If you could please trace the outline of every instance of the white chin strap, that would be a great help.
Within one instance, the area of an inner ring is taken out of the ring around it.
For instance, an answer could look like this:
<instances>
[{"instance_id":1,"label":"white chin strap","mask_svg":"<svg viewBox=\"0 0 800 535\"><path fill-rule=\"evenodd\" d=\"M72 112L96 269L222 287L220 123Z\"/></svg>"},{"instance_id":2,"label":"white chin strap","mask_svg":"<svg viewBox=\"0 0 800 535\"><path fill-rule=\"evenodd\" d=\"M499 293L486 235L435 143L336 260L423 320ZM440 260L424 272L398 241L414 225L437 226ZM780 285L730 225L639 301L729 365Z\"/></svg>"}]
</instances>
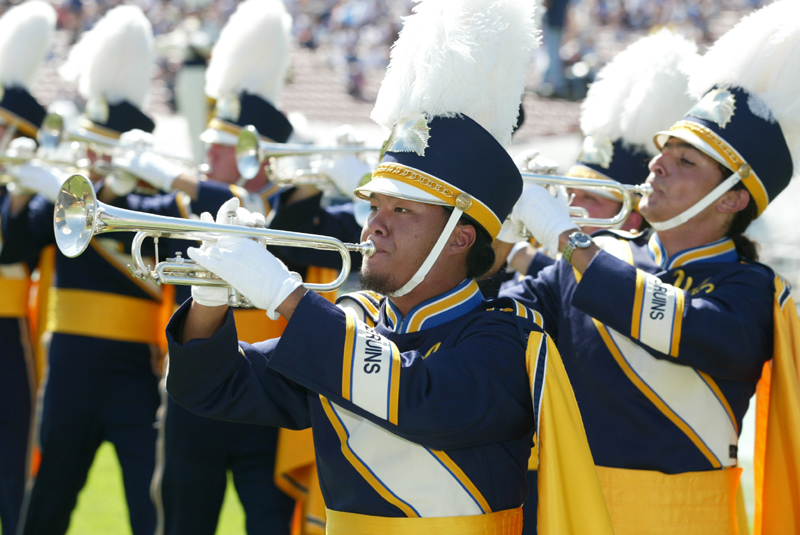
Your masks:
<instances>
[{"instance_id":1,"label":"white chin strap","mask_svg":"<svg viewBox=\"0 0 800 535\"><path fill-rule=\"evenodd\" d=\"M660 222L649 222L652 227L657 231L664 231L672 229L681 225L688 221L713 203L744 178L750 175L750 165L744 164L738 171L734 173L694 205L682 213L666 221Z\"/></svg>"},{"instance_id":2,"label":"white chin strap","mask_svg":"<svg viewBox=\"0 0 800 535\"><path fill-rule=\"evenodd\" d=\"M418 270L409 281L396 291L389 294L389 297L401 297L411 292L423 281L449 240L453 230L456 226L461 216L464 212L455 206L447 223L434 246L425 260Z\"/></svg>"}]
</instances>

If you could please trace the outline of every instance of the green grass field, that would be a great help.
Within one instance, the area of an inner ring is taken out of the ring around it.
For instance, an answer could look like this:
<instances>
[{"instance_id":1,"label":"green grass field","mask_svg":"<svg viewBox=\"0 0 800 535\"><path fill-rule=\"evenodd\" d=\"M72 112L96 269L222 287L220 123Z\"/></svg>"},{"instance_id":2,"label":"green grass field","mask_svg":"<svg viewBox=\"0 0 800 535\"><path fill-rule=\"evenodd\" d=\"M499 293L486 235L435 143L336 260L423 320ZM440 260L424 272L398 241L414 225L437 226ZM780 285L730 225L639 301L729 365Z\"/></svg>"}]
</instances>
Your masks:
<instances>
[{"instance_id":1,"label":"green grass field","mask_svg":"<svg viewBox=\"0 0 800 535\"><path fill-rule=\"evenodd\" d=\"M79 497L77 506L72 516L68 535L103 535L112 533L116 535L132 535L128 520L128 510L125 502L121 472L113 446L106 442L99 449L86 484ZM243 510L229 476L229 481L217 531L217 535L245 535L245 519Z\"/></svg>"}]
</instances>

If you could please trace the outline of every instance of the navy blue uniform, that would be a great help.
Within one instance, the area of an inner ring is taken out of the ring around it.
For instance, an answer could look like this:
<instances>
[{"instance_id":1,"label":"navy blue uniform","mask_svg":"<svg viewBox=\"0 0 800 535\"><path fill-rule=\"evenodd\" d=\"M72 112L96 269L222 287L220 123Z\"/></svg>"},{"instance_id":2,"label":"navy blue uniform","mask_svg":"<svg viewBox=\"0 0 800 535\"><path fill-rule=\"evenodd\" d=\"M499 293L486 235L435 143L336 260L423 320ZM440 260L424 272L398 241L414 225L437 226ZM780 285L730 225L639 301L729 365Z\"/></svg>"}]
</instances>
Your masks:
<instances>
[{"instance_id":1,"label":"navy blue uniform","mask_svg":"<svg viewBox=\"0 0 800 535\"><path fill-rule=\"evenodd\" d=\"M231 470L236 489L246 514L247 533L288 533L295 502L274 485L275 457L279 430L275 427L215 420L193 414L165 396L162 405L161 424L163 428L164 463L157 475L158 488L164 507L164 533L168 535L187 533L214 535L227 483L227 469ZM258 193L248 193L240 188L232 187L232 191L241 199L242 205L271 219L270 228L331 236L346 242L358 242L360 231L352 214L352 204L321 210L319 196L292 204L282 204L293 191L272 187ZM309 265L340 269L342 263L338 254L311 249L270 247L294 271L309 275ZM269 320L262 310L237 310L235 314L240 338L253 343L268 338L280 336L284 323ZM189 295L189 287L178 287L175 300L181 304ZM362 261L358 254L357 265Z\"/></svg>"},{"instance_id":2,"label":"navy blue uniform","mask_svg":"<svg viewBox=\"0 0 800 535\"><path fill-rule=\"evenodd\" d=\"M66 532L71 514L98 446L106 439L114 444L122 469L133 534L153 534L156 524L156 511L150 497L150 483L155 465L156 413L159 403L158 386L160 291L155 285L138 280L129 273L131 233L118 233L94 238L85 253L72 260L56 252L55 280L51 292L47 329L53 334L49 346L49 367L42 405L38 436L42 454L41 466L26 503L25 534ZM36 195L20 214L3 213L3 233L5 240L0 262L15 262L29 257L54 241L53 205ZM132 195L118 199L114 204L126 208L177 217L186 212L174 194L151 197ZM200 209L212 209L231 195L224 190L203 186L196 206Z\"/></svg>"},{"instance_id":3,"label":"navy blue uniform","mask_svg":"<svg viewBox=\"0 0 800 535\"><path fill-rule=\"evenodd\" d=\"M738 477L736 470L723 470L737 465L738 436L743 418L765 362L772 357L774 275L768 267L740 259L730 238L684 251L668 258L655 233L633 235L609 231L596 234L595 241L602 249L582 276L562 260L500 294L513 297L543 313L546 331L556 340L583 416L586 433L607 497L631 492L633 480L640 482L639 495L667 493L667 485L657 488L665 474L679 475L668 501L669 507L692 507L698 497L690 488L705 480L705 490L715 497L727 496ZM723 499L719 511L724 525L728 502ZM630 502L619 502L619 511L632 511Z\"/></svg>"},{"instance_id":4,"label":"navy blue uniform","mask_svg":"<svg viewBox=\"0 0 800 535\"><path fill-rule=\"evenodd\" d=\"M517 306L510 299L486 303L473 280L468 280L452 290L417 306L405 318L385 299L379 302L369 293L343 297L342 304L360 308L358 313L335 306L309 291L298 306L282 338L251 345L239 342L230 312L223 328L208 340L194 340L183 346L178 341L188 302L176 313L167 329L171 360L167 386L171 396L194 412L217 418L298 429L313 426L320 482L328 509L383 517L454 516L482 514L520 507L527 492L525 476L535 421L524 355L529 335L542 332L533 322L516 314ZM315 337L308 336L308 325L314 325Z\"/></svg>"}]
</instances>

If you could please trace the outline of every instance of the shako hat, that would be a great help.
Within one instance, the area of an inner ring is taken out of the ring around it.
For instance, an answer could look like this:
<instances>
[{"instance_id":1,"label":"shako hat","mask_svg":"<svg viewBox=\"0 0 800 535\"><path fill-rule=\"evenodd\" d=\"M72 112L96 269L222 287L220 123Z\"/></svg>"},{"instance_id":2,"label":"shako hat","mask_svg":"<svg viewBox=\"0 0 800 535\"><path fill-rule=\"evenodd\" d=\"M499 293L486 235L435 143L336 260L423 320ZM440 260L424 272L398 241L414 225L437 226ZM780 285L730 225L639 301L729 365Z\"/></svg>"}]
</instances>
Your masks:
<instances>
[{"instance_id":1,"label":"shako hat","mask_svg":"<svg viewBox=\"0 0 800 535\"><path fill-rule=\"evenodd\" d=\"M122 133L135 129L152 132L155 126L154 122L142 111L151 87L150 75L153 63L153 34L151 24L139 7L131 5L121 5L110 10L81 39L70 51L67 61L58 71L64 79L77 82L79 93L87 100L84 115L78 125L94 133L118 139Z\"/></svg>"},{"instance_id":2,"label":"shako hat","mask_svg":"<svg viewBox=\"0 0 800 535\"><path fill-rule=\"evenodd\" d=\"M670 137L676 137L690 144L732 171L733 175L686 212L669 221L652 224L658 231L672 228L690 219L741 180L755 201L759 216L771 201L788 185L795 172L794 162L800 154L800 27L800 3L795 0L781 0L765 7L746 17L720 38L699 61L690 78L689 91L700 101L667 131L658 132L654 142L660 149Z\"/></svg>"},{"instance_id":3,"label":"shako hat","mask_svg":"<svg viewBox=\"0 0 800 535\"><path fill-rule=\"evenodd\" d=\"M204 142L235 146L239 132L244 126L253 125L266 141L285 143L293 132L292 124L284 114L277 109L288 69L290 56L292 18L280 0L244 0L230 17L212 51L206 77L205 95L217 99L214 114L201 138Z\"/></svg>"},{"instance_id":4,"label":"shako hat","mask_svg":"<svg viewBox=\"0 0 800 535\"><path fill-rule=\"evenodd\" d=\"M568 176L614 180L624 184L635 185L643 183L649 174L648 163L658 152L652 142L653 133L668 127L683 116L686 110L696 102L687 93L690 66L699 59L695 43L667 29L656 32L632 43L600 70L581 106L581 129L585 137L578 161L568 172ZM622 201L615 192L596 190L600 194Z\"/></svg>"},{"instance_id":5,"label":"shako hat","mask_svg":"<svg viewBox=\"0 0 800 535\"><path fill-rule=\"evenodd\" d=\"M46 113L45 108L29 93L37 71L46 56L56 24L56 12L49 3L37 0L32 0L10 8L0 19L0 119L4 124L15 127L18 132L34 139Z\"/></svg>"},{"instance_id":6,"label":"shako hat","mask_svg":"<svg viewBox=\"0 0 800 535\"><path fill-rule=\"evenodd\" d=\"M513 130L517 122L526 71L533 49L538 45L539 35L534 18L535 3L528 0L424 0L414 7L392 49L390 63L371 116L374 121L391 131L379 164L373 172L372 180L356 190L358 196L367 199L373 192L421 202L453 207L453 212L439 240L415 276L392 296L405 295L422 281L439 254L461 215L466 213L494 238L522 191L522 176L504 146L510 143Z\"/></svg>"}]
</instances>

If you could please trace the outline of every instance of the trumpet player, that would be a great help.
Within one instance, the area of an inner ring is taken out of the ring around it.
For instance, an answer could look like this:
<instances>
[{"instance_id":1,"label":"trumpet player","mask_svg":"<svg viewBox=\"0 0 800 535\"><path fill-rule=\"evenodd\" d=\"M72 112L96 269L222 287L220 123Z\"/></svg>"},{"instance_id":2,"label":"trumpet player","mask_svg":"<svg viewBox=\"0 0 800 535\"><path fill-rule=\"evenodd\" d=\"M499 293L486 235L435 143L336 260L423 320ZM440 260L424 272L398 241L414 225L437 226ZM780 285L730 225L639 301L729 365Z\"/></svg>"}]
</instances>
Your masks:
<instances>
[{"instance_id":1,"label":"trumpet player","mask_svg":"<svg viewBox=\"0 0 800 535\"><path fill-rule=\"evenodd\" d=\"M682 36L663 30L633 43L601 69L581 107L581 128L586 136L577 162L566 175L571 177L610 180L633 185L643 183L649 172L647 168L650 159L657 151L650 140L652 132L667 129L684 115L695 101L687 95L688 77L687 67L697 59L696 45ZM573 196L570 205L584 207L592 218L611 219L619 212L622 204L617 192L570 188L566 191ZM532 248L523 248L508 260L520 275L503 286L501 291L511 288L525 275L536 276L540 271L556 262L554 258ZM607 230L584 226L581 231L594 236L635 236L646 224L638 211L632 211L619 230ZM541 157L525 160L523 156L518 163L523 171L554 173L556 165L544 161ZM496 241L496 251L501 257L512 245L502 241ZM525 505L525 513L535 514L536 501L533 495ZM530 471L529 480L535 482L536 472ZM500 240L514 241L501 233ZM569 359L571 354L565 351L564 358ZM532 184L529 188L543 189ZM527 246L527 240L518 243Z\"/></svg>"},{"instance_id":2,"label":"trumpet player","mask_svg":"<svg viewBox=\"0 0 800 535\"><path fill-rule=\"evenodd\" d=\"M320 209L318 192L302 188L288 188L271 181L265 163L249 181L239 176L235 148L241 129L252 124L266 142L284 143L292 139L293 125L278 107L289 63L291 18L279 0L248 0L240 4L227 23L214 47L206 77L206 94L216 100L215 112L201 138L207 145L207 176L203 177L151 152L140 152L115 158L114 163L164 191L179 191L201 201L208 196L202 190L213 190L232 201L205 211L219 213L218 220L227 223L226 214L240 205L255 215L249 224L282 221L285 229L332 236L351 243L357 241L361 231L349 209ZM211 534L215 532L227 484L227 471L232 471L234 484L245 511L248 533L289 533L295 499L302 501L318 487L314 467L314 452L307 433L281 436L282 449L293 457L279 464L288 467L275 474L278 428L212 420L190 413L165 395L160 413L164 462L155 470L154 487L163 504L163 534ZM319 251L298 257L292 248L276 248L276 253L307 282L328 282L334 279L341 261L337 255ZM236 308L234 315L240 337L252 343L281 335L285 322L269 320L261 311ZM324 524L324 509L314 514L316 525ZM179 304L189 296L176 289ZM350 258L360 266L360 254Z\"/></svg>"},{"instance_id":3,"label":"trumpet player","mask_svg":"<svg viewBox=\"0 0 800 535\"><path fill-rule=\"evenodd\" d=\"M34 350L36 337L32 337L27 319L31 270L37 265L36 257L32 256L23 263L0 265L0 370L0 415L0 497L0 522L7 533L16 533L24 492L32 470L32 422L35 381ZM34 138L45 114L45 110L30 93L30 87L49 47L56 21L56 11L46 2L33 1L9 9L0 19L0 128L0 145L5 152L16 135L17 140L35 146ZM10 202L10 195L0 186L0 206ZM2 252L5 235L0 228L0 253Z\"/></svg>"},{"instance_id":4,"label":"trumpet player","mask_svg":"<svg viewBox=\"0 0 800 535\"><path fill-rule=\"evenodd\" d=\"M548 514L540 518L540 533L548 535L567 525L575 532L611 533L610 523L559 356L531 313L511 301L485 301L474 279L493 265L491 242L522 188L520 173L504 148L517 117L525 69L537 36L531 2L425 0L405 22L372 116L391 131L385 153L370 182L356 191L370 202L371 212L360 236L373 241L378 252L363 261L360 275L365 291L345 296L338 307L305 290L277 259L249 239L231 238L190 250L190 256L231 284L274 318L281 314L289 323L281 338L255 344L237 343L236 327L223 294L193 290L193 299L178 310L167 327L171 359L167 390L177 402L202 415L257 424L313 430L321 484L327 508L327 533L395 534L406 533L521 533L521 505L526 496L525 470L537 424L547 430L539 446L543 454L569 442L574 454L556 467L557 454L547 458L548 477L566 476L561 490L548 494ZM570 420L574 434L567 436L560 424ZM510 79L494 79L485 73L507 73ZM566 396L554 395L556 383Z\"/></svg>"},{"instance_id":5,"label":"trumpet player","mask_svg":"<svg viewBox=\"0 0 800 535\"><path fill-rule=\"evenodd\" d=\"M56 252L54 285L50 293L47 327L51 337L49 344L49 369L37 425L42 465L27 495L20 534L62 534L67 531L72 511L98 447L104 440L114 444L122 470L132 532L137 535L152 535L156 528L156 509L150 497L150 484L155 465L156 413L160 400L158 389L161 333L159 317L163 301L162 288L133 277L127 269L131 242L130 236L118 235L111 238L95 239L80 259L69 259ZM152 28L139 7L120 6L109 11L81 40L70 53L65 73L72 72L88 105L82 127L96 134L115 139L131 129L153 130L153 121L140 110L149 90L149 76L152 60ZM57 190L67 174L61 170L33 163L15 169L17 183L41 192L35 196L15 194L2 213L4 245L0 258L3 263L29 258L54 241L52 191ZM144 208L167 215L180 216L181 209L174 198L116 197L95 174L96 188L119 204ZM214 209L228 198L226 194L204 209Z\"/></svg>"},{"instance_id":6,"label":"trumpet player","mask_svg":"<svg viewBox=\"0 0 800 535\"><path fill-rule=\"evenodd\" d=\"M533 191L511 212L542 242L564 252L561 261L500 295L516 298L542 312L549 333L557 339L586 425L586 432L617 533L746 533L743 507L737 510L739 433L753 392L759 389L759 414L769 418L757 426L755 533L800 531L797 458L799 450L798 318L786 281L757 260L757 248L743 233L796 174L800 117L793 74L798 71L800 5L790 0L775 2L747 17L717 41L692 70L687 88L699 101L666 131L653 132L659 153L650 161L648 181L654 191L640 201L639 210L654 230L636 235L606 233L590 237L578 231L563 208L546 191ZM677 50L662 46L646 56L655 62Z\"/></svg>"}]
</instances>

